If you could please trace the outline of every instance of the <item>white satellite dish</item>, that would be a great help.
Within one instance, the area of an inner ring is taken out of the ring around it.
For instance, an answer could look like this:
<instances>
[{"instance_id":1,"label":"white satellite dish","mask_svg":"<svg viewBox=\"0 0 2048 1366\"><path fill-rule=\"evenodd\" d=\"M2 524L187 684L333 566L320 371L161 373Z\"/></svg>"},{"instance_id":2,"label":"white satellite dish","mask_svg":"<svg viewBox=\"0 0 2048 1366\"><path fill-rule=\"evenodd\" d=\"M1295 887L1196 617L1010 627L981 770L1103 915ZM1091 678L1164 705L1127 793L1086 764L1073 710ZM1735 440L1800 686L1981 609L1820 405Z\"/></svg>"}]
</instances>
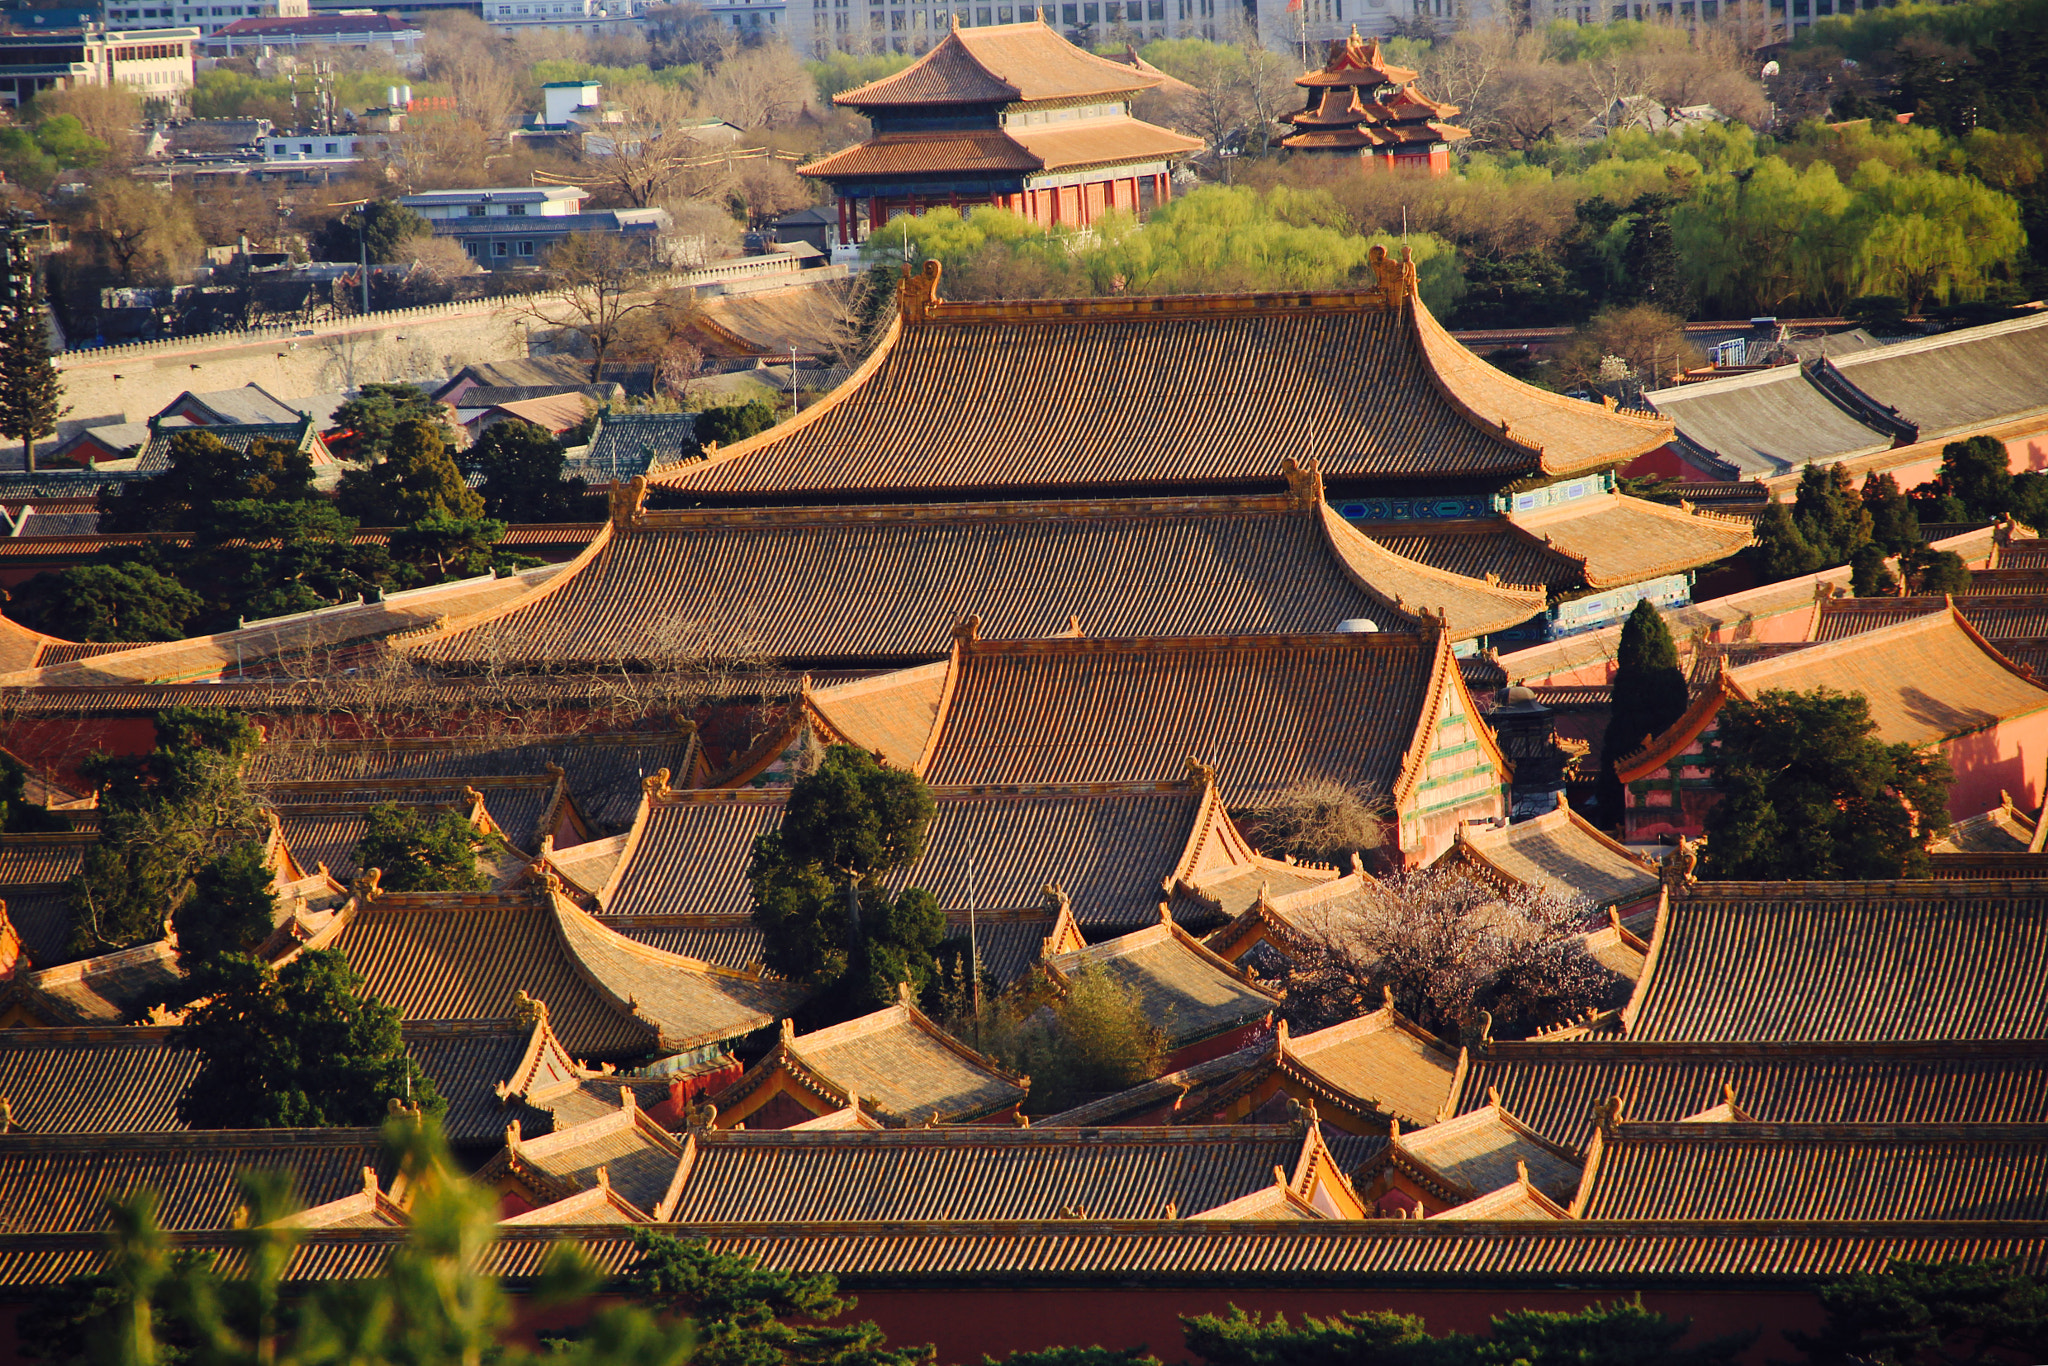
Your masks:
<instances>
[{"instance_id":1,"label":"white satellite dish","mask_svg":"<svg viewBox=\"0 0 2048 1366\"><path fill-rule=\"evenodd\" d=\"M1781 71L1780 64L1774 60L1765 64L1761 72L1762 77L1774 77L1779 75Z\"/></svg>"}]
</instances>

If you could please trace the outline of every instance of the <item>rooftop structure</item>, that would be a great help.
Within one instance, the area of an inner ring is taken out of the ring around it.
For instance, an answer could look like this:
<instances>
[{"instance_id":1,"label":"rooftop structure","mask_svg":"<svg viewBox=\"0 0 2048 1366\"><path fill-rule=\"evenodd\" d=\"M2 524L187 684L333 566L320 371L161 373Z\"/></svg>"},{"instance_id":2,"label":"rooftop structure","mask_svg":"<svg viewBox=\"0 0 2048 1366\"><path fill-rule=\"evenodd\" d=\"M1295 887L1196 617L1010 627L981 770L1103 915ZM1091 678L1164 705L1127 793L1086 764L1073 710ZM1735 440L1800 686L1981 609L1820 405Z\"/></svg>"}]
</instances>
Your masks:
<instances>
[{"instance_id":1,"label":"rooftop structure","mask_svg":"<svg viewBox=\"0 0 2048 1366\"><path fill-rule=\"evenodd\" d=\"M1201 142L1131 117L1130 97L1159 85L1161 78L1094 55L1070 43L1043 21L961 28L956 18L952 30L909 68L832 97L835 104L857 110L872 122L874 137L803 167L803 174L827 181L838 199L838 246L854 247L898 213L939 205L993 204L1048 226L1086 227L1108 210L1142 214L1171 195L1169 170L1176 161L1202 148Z\"/></svg>"},{"instance_id":2,"label":"rooftop structure","mask_svg":"<svg viewBox=\"0 0 2048 1366\"><path fill-rule=\"evenodd\" d=\"M1099 972L1129 996L1139 1014L1158 1031L1169 1052L1170 1067L1235 1049L1243 1043L1247 1028L1267 1024L1280 1004L1278 996L1253 982L1245 973L1207 949L1169 919L1149 928L1046 955L1043 966L1050 981L1063 992L1086 974Z\"/></svg>"},{"instance_id":3,"label":"rooftop structure","mask_svg":"<svg viewBox=\"0 0 2048 1366\"><path fill-rule=\"evenodd\" d=\"M1378 1210L1389 1214L1433 1216L1503 1190L1530 1184L1557 1208L1571 1204L1581 1178L1581 1156L1541 1135L1498 1103L1490 1101L1485 1107L1414 1132L1396 1128L1385 1148L1356 1177L1361 1195Z\"/></svg>"},{"instance_id":4,"label":"rooftop structure","mask_svg":"<svg viewBox=\"0 0 2048 1366\"><path fill-rule=\"evenodd\" d=\"M2038 1220L2048 1213L2048 1125L1803 1125L1754 1123L1743 1117L1731 1121L1657 1124L1621 1122L1603 1125L1587 1149L1585 1182L1574 1209L1588 1219L1845 1221L1863 1219Z\"/></svg>"},{"instance_id":5,"label":"rooftop structure","mask_svg":"<svg viewBox=\"0 0 2048 1366\"><path fill-rule=\"evenodd\" d=\"M1531 819L1497 827L1469 826L1461 828L1450 857L1499 886L1535 888L1558 896L1583 898L1597 906L1633 909L1655 898L1659 885L1658 870L1645 859L1612 839L1561 802L1555 810Z\"/></svg>"},{"instance_id":6,"label":"rooftop structure","mask_svg":"<svg viewBox=\"0 0 2048 1366\"><path fill-rule=\"evenodd\" d=\"M1370 289L1318 293L1100 298L967 304L939 301L937 262L905 281L901 315L851 380L789 422L695 461L656 468L649 481L699 504L924 502L966 497L1282 491L1289 462L1318 472L1339 500L1369 492L1471 496L1613 469L1670 440L1668 423L1545 392L1511 379L1451 339L1416 296L1413 267L1381 252ZM1097 382L1104 354L1143 355L1145 365L1106 388ZM1249 389L1216 376L1262 375ZM1271 356L1292 358L1277 373Z\"/></svg>"},{"instance_id":7,"label":"rooftop structure","mask_svg":"<svg viewBox=\"0 0 2048 1366\"><path fill-rule=\"evenodd\" d=\"M1414 85L1419 72L1384 61L1378 37L1362 40L1354 23L1348 37L1332 41L1326 66L1295 79L1308 92L1305 109L1281 116L1296 130L1280 143L1291 150L1320 157L1356 159L1363 170L1425 170L1434 176L1449 172L1449 145L1470 138L1470 131L1444 122L1460 112L1459 107L1429 99Z\"/></svg>"},{"instance_id":8,"label":"rooftop structure","mask_svg":"<svg viewBox=\"0 0 2048 1366\"><path fill-rule=\"evenodd\" d=\"M1392 842L1409 860L1434 858L1463 820L1502 815L1505 765L1474 709L1442 632L1105 640L1074 638L996 642L982 640L972 621L959 634L949 661L806 693L805 717L819 738L865 745L937 783L1054 784L1175 781L1187 772L1190 755L1213 769L1224 801L1235 808L1312 775L1388 791L1396 810Z\"/></svg>"},{"instance_id":9,"label":"rooftop structure","mask_svg":"<svg viewBox=\"0 0 2048 1366\"><path fill-rule=\"evenodd\" d=\"M2048 933L2048 883L1930 881L1839 883L1701 883L1671 900L1667 921L1653 935L1650 970L1620 1020L1630 1039L1677 1043L1957 1042L2048 1039L2048 955L2042 948ZM1886 964L1881 983L1870 980L1871 963Z\"/></svg>"},{"instance_id":10,"label":"rooftop structure","mask_svg":"<svg viewBox=\"0 0 2048 1366\"><path fill-rule=\"evenodd\" d=\"M317 1205L364 1189L364 1171L383 1165L381 1138L375 1129L208 1131L179 1133L60 1135L0 1135L0 1209L5 1209L10 1234L86 1233L103 1237L109 1199L146 1186L159 1194L155 1215L165 1230L227 1230L246 1216L240 1176L251 1167L291 1171L296 1199Z\"/></svg>"},{"instance_id":11,"label":"rooftop structure","mask_svg":"<svg viewBox=\"0 0 2048 1366\"><path fill-rule=\"evenodd\" d=\"M1390 1121L1414 1128L1436 1123L1451 1116L1465 1064L1460 1054L1389 1007L1297 1038L1281 1020L1271 1035L1229 1054L1194 1063L1123 1091L1038 1120L1042 1127L1193 1125L1274 1122L1310 1105L1334 1133L1380 1138L1389 1132Z\"/></svg>"},{"instance_id":12,"label":"rooftop structure","mask_svg":"<svg viewBox=\"0 0 2048 1366\"><path fill-rule=\"evenodd\" d=\"M1729 1104L1760 1122L1796 1125L1925 1125L1937 1128L2035 1121L2048 1103L2048 1042L1680 1042L1596 1037L1560 1041L1497 1042L1472 1051L1452 1112L1479 1108L1494 1094L1538 1131L1577 1148L1589 1142L1602 1109L1617 1099L1625 1120L1674 1124L1721 1104Z\"/></svg>"},{"instance_id":13,"label":"rooftop structure","mask_svg":"<svg viewBox=\"0 0 2048 1366\"><path fill-rule=\"evenodd\" d=\"M2048 763L2048 687L2003 656L1958 610L1949 607L1820 645L1788 643L1749 663L1728 667L1725 661L1677 722L1616 765L1627 796L1626 826L1630 839L1644 839L1675 831L1695 835L1718 797L1711 737L1720 708L1733 699L1751 700L1767 689L1806 690L1823 687L1866 697L1878 740L1942 752L1959 777L1948 797L1950 815L1964 818L1997 803L2001 789L2013 790L2023 804L2038 805L2043 795L2034 778Z\"/></svg>"},{"instance_id":14,"label":"rooftop structure","mask_svg":"<svg viewBox=\"0 0 2048 1366\"><path fill-rule=\"evenodd\" d=\"M1328 632L1355 621L1385 632L1413 632L1423 617L1446 613L1454 640L1511 627L1544 611L1545 592L1436 570L1390 552L1337 517L1303 478L1299 493L1269 497L644 513L604 530L547 594L502 613L480 615L409 646L422 658L442 667L559 667L626 660L653 663L680 647L771 658L784 667L877 669L944 658L958 621L979 615L983 636L1040 638L1078 629L1093 637ZM701 642L671 640L676 619L700 622Z\"/></svg>"},{"instance_id":15,"label":"rooftop structure","mask_svg":"<svg viewBox=\"0 0 2048 1366\"><path fill-rule=\"evenodd\" d=\"M834 1222L1042 1218L1139 1219L1210 1218L1218 1207L1273 1186L1276 1166L1305 1203L1353 1218L1361 1208L1344 1177L1375 1145L1336 1135L1327 1144L1319 1127L1312 1125L1102 1129L968 1127L865 1132L802 1129L697 1132L690 1135L683 1190L672 1217L681 1224L780 1221Z\"/></svg>"},{"instance_id":16,"label":"rooftop structure","mask_svg":"<svg viewBox=\"0 0 2048 1366\"><path fill-rule=\"evenodd\" d=\"M8 1098L11 1132L32 1135L165 1133L185 1129L179 1104L200 1071L201 1054L184 1046L176 1029L163 1027L101 1027L0 1029L0 1095ZM442 1123L450 1141L460 1147L499 1142L508 1117L524 1117L530 1131L545 1131L548 1111L508 1104L496 1089L514 1080L533 1031L506 1020L414 1025L405 1030L405 1047L450 1105Z\"/></svg>"},{"instance_id":17,"label":"rooftop structure","mask_svg":"<svg viewBox=\"0 0 2048 1366\"><path fill-rule=\"evenodd\" d=\"M1795 475L1803 464L1862 456L1916 443L1955 439L2003 423L2048 416L2048 315L2036 315L1887 345L1848 355L1655 391L1645 399L1677 424L1677 443L1699 469L1694 478L1741 478Z\"/></svg>"},{"instance_id":18,"label":"rooftop structure","mask_svg":"<svg viewBox=\"0 0 2048 1366\"><path fill-rule=\"evenodd\" d=\"M668 732L510 736L497 738L322 739L315 741L266 743L249 758L244 777L257 788L304 783L350 784L400 781L425 786L469 780L541 774L559 769L578 807L600 835L626 831L644 794L643 779L661 769L680 779L692 774L697 760L696 732L692 726Z\"/></svg>"},{"instance_id":19,"label":"rooftop structure","mask_svg":"<svg viewBox=\"0 0 2048 1366\"><path fill-rule=\"evenodd\" d=\"M1015 1076L939 1028L910 1002L907 985L901 1004L799 1036L787 1019L777 1044L739 1080L715 1097L718 1124L728 1128L743 1122L751 1129L779 1129L858 1105L891 1129L1014 1118L1028 1090L1030 1078Z\"/></svg>"},{"instance_id":20,"label":"rooftop structure","mask_svg":"<svg viewBox=\"0 0 2048 1366\"><path fill-rule=\"evenodd\" d=\"M1053 911L1048 888L1056 888L1077 924L1097 937L1158 924L1158 906L1172 885L1206 882L1222 872L1253 867L1256 858L1223 809L1213 785L1183 780L1156 784L1097 784L1069 787L936 787L934 815L918 860L892 877L892 885L924 888L948 914L1006 916ZM664 791L654 794L604 898L604 917L622 931L650 916L687 916L707 939L725 922L756 946L759 937L745 924L752 904L746 870L753 840L779 826L786 789L726 791Z\"/></svg>"},{"instance_id":21,"label":"rooftop structure","mask_svg":"<svg viewBox=\"0 0 2048 1366\"><path fill-rule=\"evenodd\" d=\"M711 1047L769 1025L804 995L801 989L752 974L700 963L633 942L605 928L556 891L544 887L495 894L399 893L357 897L307 947L340 949L379 999L401 1010L405 1022L508 1018L524 1009L523 1000L543 1000L562 1042L579 1058L633 1059L658 1052L673 1054Z\"/></svg>"},{"instance_id":22,"label":"rooftop structure","mask_svg":"<svg viewBox=\"0 0 2048 1366\"><path fill-rule=\"evenodd\" d=\"M307 13L305 0L299 0L299 16L243 17L215 30L204 41L205 55L215 58L247 57L261 59L277 53L292 54L311 48L347 48L383 56L404 67L417 63L423 30L393 15L361 12L339 14Z\"/></svg>"}]
</instances>

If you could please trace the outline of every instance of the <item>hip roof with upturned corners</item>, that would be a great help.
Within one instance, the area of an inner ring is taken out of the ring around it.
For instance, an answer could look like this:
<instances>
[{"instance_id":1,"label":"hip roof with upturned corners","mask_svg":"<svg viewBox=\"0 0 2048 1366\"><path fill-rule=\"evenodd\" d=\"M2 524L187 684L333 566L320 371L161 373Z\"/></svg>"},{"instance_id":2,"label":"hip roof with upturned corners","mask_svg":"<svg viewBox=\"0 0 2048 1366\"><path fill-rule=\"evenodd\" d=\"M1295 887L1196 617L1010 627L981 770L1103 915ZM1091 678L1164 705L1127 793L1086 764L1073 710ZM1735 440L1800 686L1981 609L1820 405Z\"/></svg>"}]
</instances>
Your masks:
<instances>
[{"instance_id":1,"label":"hip roof with upturned corners","mask_svg":"<svg viewBox=\"0 0 2048 1366\"><path fill-rule=\"evenodd\" d=\"M1019 912L1048 908L1048 885L1058 885L1081 925L1155 924L1165 887L1191 860L1191 849L1222 816L1210 791L1182 783L1038 788L935 788L935 810L918 860L889 879L893 885L923 888L948 912ZM636 917L666 914L742 918L752 910L748 866L754 839L779 827L787 789L673 792L652 800L603 914L622 930Z\"/></svg>"},{"instance_id":2,"label":"hip roof with upturned corners","mask_svg":"<svg viewBox=\"0 0 2048 1366\"><path fill-rule=\"evenodd\" d=\"M1799 1125L1709 1121L1689 1123L1620 1123L1603 1128L1588 1165L1582 1212L1585 1219L1714 1221L1756 1219L1851 1221L1885 1219L2038 1220L2048 1216L2048 1124Z\"/></svg>"},{"instance_id":3,"label":"hip roof with upturned corners","mask_svg":"<svg viewBox=\"0 0 2048 1366\"><path fill-rule=\"evenodd\" d=\"M906 69L833 96L833 103L863 111L1049 101L1074 101L1085 98L1124 99L1159 85L1163 78L1098 56L1072 44L1041 20L993 26L958 27Z\"/></svg>"},{"instance_id":4,"label":"hip roof with upturned corners","mask_svg":"<svg viewBox=\"0 0 2048 1366\"><path fill-rule=\"evenodd\" d=\"M1912 882L1701 882L1672 899L1628 1028L1629 1038L1648 1042L1767 1043L2048 1041L2048 882L1959 880Z\"/></svg>"},{"instance_id":5,"label":"hip roof with upturned corners","mask_svg":"<svg viewBox=\"0 0 2048 1366\"><path fill-rule=\"evenodd\" d=\"M858 685L858 713L843 705L837 689L821 689L806 696L806 710L836 738L871 745L877 735L933 783L1042 784L1175 781L1187 773L1190 756L1213 769L1227 806L1313 777L1366 786L1404 800L1420 775L1448 689L1464 690L1442 632L1105 640L1068 638L995 643L964 629L952 661ZM1489 735L1480 735L1481 759L1503 768Z\"/></svg>"},{"instance_id":6,"label":"hip roof with upturned corners","mask_svg":"<svg viewBox=\"0 0 2048 1366\"><path fill-rule=\"evenodd\" d=\"M522 1007L521 995L546 1003L556 1035L578 1057L632 1058L661 1051L674 1052L735 1038L770 1024L803 997L802 988L691 960L626 939L601 925L564 897L540 888L490 894L392 893L354 901L307 945L341 950L375 997L398 1009L406 1022L513 1017Z\"/></svg>"},{"instance_id":7,"label":"hip roof with upturned corners","mask_svg":"<svg viewBox=\"0 0 2048 1366\"><path fill-rule=\"evenodd\" d=\"M853 378L791 421L718 452L652 470L649 482L704 503L908 502L969 497L1045 497L1111 489L1133 492L1278 488L1286 460L1318 465L1331 485L1346 489L1445 479L1490 486L1612 468L1662 445L1673 434L1669 422L1567 398L1512 379L1452 339L1415 295L1412 266L1381 259L1377 289L1277 294L1138 296L986 303L905 300L904 311ZM930 261L923 276L905 283L914 295L936 288Z\"/></svg>"},{"instance_id":8,"label":"hip roof with upturned corners","mask_svg":"<svg viewBox=\"0 0 2048 1366\"><path fill-rule=\"evenodd\" d=\"M1820 688L1864 696L1878 741L1923 747L1997 728L2001 723L2048 710L2048 687L1999 652L1957 607L1951 606L1822 643L1788 642L1747 663L1721 668L1676 722L1616 765L1623 783L1636 782L1679 760L1714 724L1720 708L1731 700L1752 701L1772 689L1802 692Z\"/></svg>"},{"instance_id":9,"label":"hip roof with upturned corners","mask_svg":"<svg viewBox=\"0 0 2048 1366\"><path fill-rule=\"evenodd\" d=\"M874 1219L959 1220L982 1218L1184 1218L1273 1185L1275 1166L1292 1171L1303 1152L1306 1134L1296 1126L1229 1125L1200 1127L1097 1129L962 1127L879 1131L716 1131L694 1134L687 1178L672 1217L682 1223L766 1219L835 1222Z\"/></svg>"},{"instance_id":10,"label":"hip roof with upturned corners","mask_svg":"<svg viewBox=\"0 0 2048 1366\"><path fill-rule=\"evenodd\" d=\"M1314 472L1292 469L1287 495L1241 498L1141 499L645 513L611 529L547 590L414 639L409 648L430 663L457 668L562 666L656 661L681 649L816 667L890 667L943 657L959 620L978 614L989 637L1030 638L1080 630L1092 636L1227 635L1323 633L1348 620L1366 620L1382 631L1415 630L1420 614L1446 613L1454 638L1463 639L1520 624L1545 609L1542 586L1490 582L1403 558L1343 521L1322 502ZM694 623L690 639L676 640L676 621Z\"/></svg>"},{"instance_id":11,"label":"hip roof with upturned corners","mask_svg":"<svg viewBox=\"0 0 2048 1366\"><path fill-rule=\"evenodd\" d=\"M1459 1111L1481 1107L1492 1093L1545 1136L1576 1147L1590 1140L1599 1108L1618 1097L1625 1120L1674 1124L1728 1099L1760 1122L1803 1125L1886 1124L1964 1125L2030 1122L2048 1113L2048 1042L1689 1043L1597 1038L1568 1041L1497 1042L1472 1052L1458 1099Z\"/></svg>"}]
</instances>

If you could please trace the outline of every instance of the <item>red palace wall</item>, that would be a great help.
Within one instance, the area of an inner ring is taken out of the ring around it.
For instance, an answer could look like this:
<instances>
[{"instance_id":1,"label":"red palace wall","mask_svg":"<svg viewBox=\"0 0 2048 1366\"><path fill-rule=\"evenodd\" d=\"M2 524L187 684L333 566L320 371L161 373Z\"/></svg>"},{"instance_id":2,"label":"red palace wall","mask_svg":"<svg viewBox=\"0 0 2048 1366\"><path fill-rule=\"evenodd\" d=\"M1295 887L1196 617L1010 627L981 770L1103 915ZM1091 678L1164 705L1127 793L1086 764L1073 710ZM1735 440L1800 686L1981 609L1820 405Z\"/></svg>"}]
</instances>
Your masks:
<instances>
[{"instance_id":1,"label":"red palace wall","mask_svg":"<svg viewBox=\"0 0 2048 1366\"><path fill-rule=\"evenodd\" d=\"M1433 1332L1485 1333L1493 1316L1520 1309L1566 1312L1631 1298L1626 1292L1576 1290L1356 1289L1156 1289L1114 1285L1106 1283L1083 1289L990 1288L951 1290L852 1289L858 1305L848 1318L875 1321L892 1345L933 1344L939 1366L965 1366L989 1355L1000 1359L1011 1352L1069 1345L1144 1348L1167 1363L1189 1362L1179 1316L1229 1313L1232 1306L1262 1314L1283 1313L1297 1323L1300 1316L1385 1311L1421 1316ZM1756 1329L1758 1337L1740 1359L1748 1366L1800 1357L1782 1337L1786 1330L1812 1332L1823 1322L1817 1301L1809 1292L1643 1291L1645 1306L1694 1325L1689 1342ZM576 1317L551 1314L532 1318L522 1325L527 1332L568 1326Z\"/></svg>"},{"instance_id":2,"label":"red palace wall","mask_svg":"<svg viewBox=\"0 0 2048 1366\"><path fill-rule=\"evenodd\" d=\"M893 1345L932 1343L942 1366L979 1362L981 1356L1062 1345L1143 1346L1169 1364L1189 1361L1177 1316L1228 1312L1233 1304L1249 1312L1327 1315L1383 1310L1422 1316L1433 1331L1483 1332L1494 1315L1517 1309L1568 1311L1627 1298L1625 1294L1578 1291L1403 1290L1149 1289L1105 1286L1087 1289L858 1290L853 1319L874 1320ZM1785 1330L1813 1331L1822 1321L1816 1298L1799 1291L1721 1291L1643 1292L1645 1306L1694 1323L1693 1339L1756 1329L1762 1332L1743 1357L1746 1366L1797 1357L1782 1336ZM0 1302L0 1366L24 1361L15 1328L26 1304ZM573 1310L522 1316L519 1336L575 1325L600 1305L593 1303Z\"/></svg>"}]
</instances>

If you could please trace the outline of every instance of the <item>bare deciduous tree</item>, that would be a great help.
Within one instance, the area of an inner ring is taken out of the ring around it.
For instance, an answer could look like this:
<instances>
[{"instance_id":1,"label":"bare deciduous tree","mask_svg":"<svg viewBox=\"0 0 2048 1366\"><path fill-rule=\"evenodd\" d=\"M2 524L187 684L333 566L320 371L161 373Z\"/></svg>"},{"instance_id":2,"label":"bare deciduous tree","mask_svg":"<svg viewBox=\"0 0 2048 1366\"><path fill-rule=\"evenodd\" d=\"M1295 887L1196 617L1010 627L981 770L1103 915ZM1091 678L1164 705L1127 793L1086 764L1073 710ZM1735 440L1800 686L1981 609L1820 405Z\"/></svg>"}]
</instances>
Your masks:
<instances>
[{"instance_id":1,"label":"bare deciduous tree","mask_svg":"<svg viewBox=\"0 0 2048 1366\"><path fill-rule=\"evenodd\" d=\"M1308 861L1341 865L1352 856L1380 848L1384 843L1388 804L1382 794L1328 779L1305 779L1276 794L1256 808L1258 842L1268 853L1293 856Z\"/></svg>"},{"instance_id":2,"label":"bare deciduous tree","mask_svg":"<svg viewBox=\"0 0 2048 1366\"><path fill-rule=\"evenodd\" d=\"M591 381L601 381L605 364L636 316L656 308L658 299L641 291L646 267L634 246L618 236L572 234L550 250L544 261L554 284L548 293L519 300L516 312L581 338L592 355Z\"/></svg>"},{"instance_id":3,"label":"bare deciduous tree","mask_svg":"<svg viewBox=\"0 0 2048 1366\"><path fill-rule=\"evenodd\" d=\"M772 42L730 54L720 61L701 86L701 103L705 112L750 131L776 127L796 119L815 99L816 87L801 60L786 43Z\"/></svg>"},{"instance_id":4,"label":"bare deciduous tree","mask_svg":"<svg viewBox=\"0 0 2048 1366\"><path fill-rule=\"evenodd\" d=\"M1377 1010L1389 992L1400 1012L1446 1040L1455 1040L1490 1016L1494 1034L1515 1038L1576 1016L1598 1000L1612 979L1582 947L1592 907L1582 900L1525 888L1504 893L1466 872L1441 864L1381 880L1360 896L1317 908L1300 917L1284 982L1290 1022L1304 1029L1321 1028Z\"/></svg>"}]
</instances>

